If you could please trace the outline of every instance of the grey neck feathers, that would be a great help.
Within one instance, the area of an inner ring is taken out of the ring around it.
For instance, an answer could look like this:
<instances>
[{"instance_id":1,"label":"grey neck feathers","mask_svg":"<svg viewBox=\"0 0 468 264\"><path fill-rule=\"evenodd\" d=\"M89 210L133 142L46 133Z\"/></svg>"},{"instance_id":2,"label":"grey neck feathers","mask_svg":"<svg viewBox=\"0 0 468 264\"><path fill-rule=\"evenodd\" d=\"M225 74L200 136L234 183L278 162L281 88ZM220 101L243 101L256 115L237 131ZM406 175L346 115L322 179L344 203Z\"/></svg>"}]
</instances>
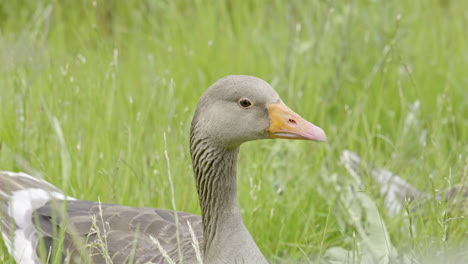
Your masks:
<instances>
[{"instance_id":1,"label":"grey neck feathers","mask_svg":"<svg viewBox=\"0 0 468 264\"><path fill-rule=\"evenodd\" d=\"M236 175L237 159L239 151L239 146L232 148L224 148L213 143L210 139L205 137L202 133L198 133L196 124L192 123L190 146L192 160L198 194L200 203L204 237L204 263L267 263L244 224L239 209L237 199L237 190Z\"/></svg>"}]
</instances>

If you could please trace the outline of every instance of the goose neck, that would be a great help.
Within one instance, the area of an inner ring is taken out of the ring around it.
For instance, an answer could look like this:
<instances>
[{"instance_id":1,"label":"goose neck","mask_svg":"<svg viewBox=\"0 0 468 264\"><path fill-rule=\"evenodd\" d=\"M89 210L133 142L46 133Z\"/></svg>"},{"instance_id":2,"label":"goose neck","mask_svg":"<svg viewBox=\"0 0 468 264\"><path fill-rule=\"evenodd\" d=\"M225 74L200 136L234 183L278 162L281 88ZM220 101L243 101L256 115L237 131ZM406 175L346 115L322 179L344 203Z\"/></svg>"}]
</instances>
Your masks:
<instances>
[{"instance_id":1,"label":"goose neck","mask_svg":"<svg viewBox=\"0 0 468 264\"><path fill-rule=\"evenodd\" d=\"M237 188L236 177L237 161L239 150L239 146L232 148L226 148L215 144L207 138L200 137L201 133L194 133L193 126L190 147L195 178L201 210L204 240L204 263L208 264L215 263L267 263L244 224L240 212L237 199Z\"/></svg>"},{"instance_id":2,"label":"goose neck","mask_svg":"<svg viewBox=\"0 0 468 264\"><path fill-rule=\"evenodd\" d=\"M218 230L226 228L224 225L229 224L243 224L240 215L237 199L236 168L239 148L229 149L214 146L205 140L200 140L196 145L191 147L193 167L200 204L204 233L204 246L207 251Z\"/></svg>"}]
</instances>

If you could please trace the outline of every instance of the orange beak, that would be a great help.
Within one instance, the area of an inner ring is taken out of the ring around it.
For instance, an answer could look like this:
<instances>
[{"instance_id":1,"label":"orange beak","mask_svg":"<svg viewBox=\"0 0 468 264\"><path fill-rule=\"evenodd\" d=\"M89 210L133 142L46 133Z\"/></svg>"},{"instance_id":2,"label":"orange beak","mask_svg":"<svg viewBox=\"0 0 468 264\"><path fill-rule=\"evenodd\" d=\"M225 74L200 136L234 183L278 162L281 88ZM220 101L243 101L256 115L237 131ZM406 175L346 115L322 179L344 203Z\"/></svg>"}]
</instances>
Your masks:
<instances>
[{"instance_id":1,"label":"orange beak","mask_svg":"<svg viewBox=\"0 0 468 264\"><path fill-rule=\"evenodd\" d=\"M326 142L326 135L320 127L316 126L311 123L307 121L287 107L283 102L278 102L280 103L270 104L269 107L270 125L267 131L271 139L272 138L297 139L319 141Z\"/></svg>"}]
</instances>

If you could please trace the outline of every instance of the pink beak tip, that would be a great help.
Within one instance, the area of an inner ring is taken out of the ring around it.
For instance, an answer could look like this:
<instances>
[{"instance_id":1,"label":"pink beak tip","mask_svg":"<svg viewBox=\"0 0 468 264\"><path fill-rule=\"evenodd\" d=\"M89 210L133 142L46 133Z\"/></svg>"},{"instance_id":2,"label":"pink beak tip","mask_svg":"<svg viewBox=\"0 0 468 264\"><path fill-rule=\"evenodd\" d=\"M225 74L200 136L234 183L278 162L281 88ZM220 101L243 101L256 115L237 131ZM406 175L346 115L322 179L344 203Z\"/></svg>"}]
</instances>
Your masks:
<instances>
[{"instance_id":1,"label":"pink beak tip","mask_svg":"<svg viewBox=\"0 0 468 264\"><path fill-rule=\"evenodd\" d=\"M327 141L327 137L324 131L319 127L308 122L307 123L306 134L307 134L306 138L310 140L322 142L326 142Z\"/></svg>"}]
</instances>

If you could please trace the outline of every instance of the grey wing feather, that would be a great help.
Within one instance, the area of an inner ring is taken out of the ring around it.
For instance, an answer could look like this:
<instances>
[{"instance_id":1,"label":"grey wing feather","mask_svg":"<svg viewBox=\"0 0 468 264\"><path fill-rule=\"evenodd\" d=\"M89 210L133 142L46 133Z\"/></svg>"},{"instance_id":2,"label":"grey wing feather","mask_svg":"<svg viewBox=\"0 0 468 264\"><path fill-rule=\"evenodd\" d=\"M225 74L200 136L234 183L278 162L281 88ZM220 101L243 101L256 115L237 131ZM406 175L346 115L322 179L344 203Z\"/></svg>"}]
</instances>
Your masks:
<instances>
[{"instance_id":1,"label":"grey wing feather","mask_svg":"<svg viewBox=\"0 0 468 264\"><path fill-rule=\"evenodd\" d=\"M116 263L126 263L132 258L134 263L164 263L164 258L152 240L150 236L156 238L172 260L179 262L174 212L168 210L148 208L135 208L111 204L102 204L86 201L68 201L66 208L66 217L59 216L53 217L53 213L63 205L53 201L40 208L36 212L38 216L40 229L43 237L53 237L53 228L63 225L63 220L67 221L68 226L65 243L72 254L71 258L77 262L83 261L82 255L90 255L93 263L106 263L106 259ZM203 249L203 235L200 216L194 215L178 211L181 250L183 254L184 263L196 263L196 253L192 245L192 238L189 231L187 221L190 222L201 249ZM76 236L81 243L76 242Z\"/></svg>"},{"instance_id":2,"label":"grey wing feather","mask_svg":"<svg viewBox=\"0 0 468 264\"><path fill-rule=\"evenodd\" d=\"M174 211L150 208L135 208L111 204L101 204L89 201L77 201L69 197L65 197L59 189L45 181L23 173L0 172L0 216L1 220L0 231L8 250L18 263L41 263L40 256L52 261L48 256L61 256L64 263L127 263L131 260L135 263L165 263L166 261L151 238L156 238L172 260L177 263L179 259ZM191 224L201 251L199 255L203 256L203 234L200 216L182 212L178 212L181 250L184 263L197 263L195 250L192 245L192 238L189 231L187 221ZM63 245L60 252L55 252L60 248L61 238L60 232L64 232ZM18 230L23 236L17 236Z\"/></svg>"}]
</instances>

